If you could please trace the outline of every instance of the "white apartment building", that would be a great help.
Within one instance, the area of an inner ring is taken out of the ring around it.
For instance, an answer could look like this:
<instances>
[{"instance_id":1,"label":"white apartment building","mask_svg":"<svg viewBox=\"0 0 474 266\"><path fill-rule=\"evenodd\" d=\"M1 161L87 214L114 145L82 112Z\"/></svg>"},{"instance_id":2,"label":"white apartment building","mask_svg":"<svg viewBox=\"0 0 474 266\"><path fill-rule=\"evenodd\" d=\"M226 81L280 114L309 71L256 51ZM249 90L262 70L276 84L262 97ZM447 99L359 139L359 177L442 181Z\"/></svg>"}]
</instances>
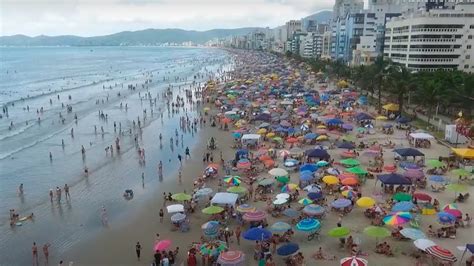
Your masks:
<instances>
[{"instance_id":1,"label":"white apartment building","mask_svg":"<svg viewBox=\"0 0 474 266\"><path fill-rule=\"evenodd\" d=\"M336 0L334 5L333 8L333 20L336 20L337 18L344 17L348 14L351 13L358 13L359 11L364 9L364 1L362 0Z\"/></svg>"},{"instance_id":2,"label":"white apartment building","mask_svg":"<svg viewBox=\"0 0 474 266\"><path fill-rule=\"evenodd\" d=\"M304 57L305 58L320 58L322 54L323 39L323 35L315 32L309 32L306 36L302 36L300 40L300 46L299 50L300 56Z\"/></svg>"},{"instance_id":3,"label":"white apartment building","mask_svg":"<svg viewBox=\"0 0 474 266\"><path fill-rule=\"evenodd\" d=\"M454 9L432 9L428 12L424 11L414 13L396 18L391 19L386 25L384 52L384 56L391 59L395 63L401 64L415 71L434 71L438 69L451 70L460 70L468 72L474 72L474 3L464 3L456 5Z\"/></svg>"},{"instance_id":4,"label":"white apartment building","mask_svg":"<svg viewBox=\"0 0 474 266\"><path fill-rule=\"evenodd\" d=\"M331 40L332 32L330 31L325 31L322 38L322 49L321 58L324 59L331 59Z\"/></svg>"},{"instance_id":5,"label":"white apartment building","mask_svg":"<svg viewBox=\"0 0 474 266\"><path fill-rule=\"evenodd\" d=\"M285 27L286 25L286 35L287 39L285 40L290 40L292 39L295 32L301 32L302 30L302 21L300 20L291 20L287 22L286 21Z\"/></svg>"}]
</instances>

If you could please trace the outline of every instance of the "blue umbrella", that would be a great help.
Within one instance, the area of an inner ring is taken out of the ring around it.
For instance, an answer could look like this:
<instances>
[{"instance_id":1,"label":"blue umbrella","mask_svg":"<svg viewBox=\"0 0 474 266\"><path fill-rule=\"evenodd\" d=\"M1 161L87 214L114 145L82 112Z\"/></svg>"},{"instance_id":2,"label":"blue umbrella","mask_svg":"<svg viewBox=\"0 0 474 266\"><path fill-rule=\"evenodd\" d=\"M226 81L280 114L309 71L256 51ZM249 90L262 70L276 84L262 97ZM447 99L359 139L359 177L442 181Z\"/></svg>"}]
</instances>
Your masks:
<instances>
[{"instance_id":1,"label":"blue umbrella","mask_svg":"<svg viewBox=\"0 0 474 266\"><path fill-rule=\"evenodd\" d=\"M331 203L331 206L338 209L340 208L344 208L349 206L353 203L348 199L341 198L336 200Z\"/></svg>"},{"instance_id":2,"label":"blue umbrella","mask_svg":"<svg viewBox=\"0 0 474 266\"><path fill-rule=\"evenodd\" d=\"M299 212L293 209L289 208L287 209L286 209L281 213L284 215L288 217L295 217L299 215Z\"/></svg>"},{"instance_id":3,"label":"blue umbrella","mask_svg":"<svg viewBox=\"0 0 474 266\"><path fill-rule=\"evenodd\" d=\"M270 230L274 232L285 232L291 229L291 225L287 224L289 223L281 222L277 222L270 226Z\"/></svg>"},{"instance_id":4,"label":"blue umbrella","mask_svg":"<svg viewBox=\"0 0 474 266\"><path fill-rule=\"evenodd\" d=\"M244 149L239 149L241 150L237 150L236 153L238 156L247 155L248 155L248 150Z\"/></svg>"},{"instance_id":5,"label":"blue umbrella","mask_svg":"<svg viewBox=\"0 0 474 266\"><path fill-rule=\"evenodd\" d=\"M320 149L313 149L305 151L305 153L308 157L319 158L323 158L330 157L330 156L326 150Z\"/></svg>"},{"instance_id":6,"label":"blue umbrella","mask_svg":"<svg viewBox=\"0 0 474 266\"><path fill-rule=\"evenodd\" d=\"M413 240L422 239L426 239L426 235L421 231L417 229L413 228L405 228L400 231L400 232L402 235Z\"/></svg>"},{"instance_id":7,"label":"blue umbrella","mask_svg":"<svg viewBox=\"0 0 474 266\"><path fill-rule=\"evenodd\" d=\"M307 232L313 231L319 228L321 225L319 221L319 220L314 219L310 218L306 218L297 223L296 228L297 230Z\"/></svg>"},{"instance_id":8,"label":"blue umbrella","mask_svg":"<svg viewBox=\"0 0 474 266\"><path fill-rule=\"evenodd\" d=\"M385 124L384 123L383 128L391 128L394 126L391 124Z\"/></svg>"},{"instance_id":9,"label":"blue umbrella","mask_svg":"<svg viewBox=\"0 0 474 266\"><path fill-rule=\"evenodd\" d=\"M314 172L319 168L314 164L305 164L300 167L300 172L307 171Z\"/></svg>"},{"instance_id":10,"label":"blue umbrella","mask_svg":"<svg viewBox=\"0 0 474 266\"><path fill-rule=\"evenodd\" d=\"M242 134L239 132L235 132L233 133L232 134L233 138L237 139L241 138Z\"/></svg>"},{"instance_id":11,"label":"blue umbrella","mask_svg":"<svg viewBox=\"0 0 474 266\"><path fill-rule=\"evenodd\" d=\"M323 167L328 165L329 163L327 161L321 160L323 161L319 161L315 164L319 167Z\"/></svg>"},{"instance_id":12,"label":"blue umbrella","mask_svg":"<svg viewBox=\"0 0 474 266\"><path fill-rule=\"evenodd\" d=\"M411 121L409 118L404 117L400 117L396 119L396 122L403 124L407 123Z\"/></svg>"},{"instance_id":13,"label":"blue umbrella","mask_svg":"<svg viewBox=\"0 0 474 266\"><path fill-rule=\"evenodd\" d=\"M319 205L311 204L309 205L308 205L303 208L303 212L308 215L320 215L325 213L325 208Z\"/></svg>"},{"instance_id":14,"label":"blue umbrella","mask_svg":"<svg viewBox=\"0 0 474 266\"><path fill-rule=\"evenodd\" d=\"M303 139L312 140L318 137L319 136L315 133L307 133L304 137L305 138Z\"/></svg>"},{"instance_id":15,"label":"blue umbrella","mask_svg":"<svg viewBox=\"0 0 474 266\"><path fill-rule=\"evenodd\" d=\"M294 243L286 243L277 249L277 254L280 256L288 256L292 254L293 254L299 250L299 248L298 244Z\"/></svg>"},{"instance_id":16,"label":"blue umbrella","mask_svg":"<svg viewBox=\"0 0 474 266\"><path fill-rule=\"evenodd\" d=\"M434 176L430 176L429 179L430 181L435 182L445 182L446 180L444 176L432 175Z\"/></svg>"},{"instance_id":17,"label":"blue umbrella","mask_svg":"<svg viewBox=\"0 0 474 266\"><path fill-rule=\"evenodd\" d=\"M404 202L399 202L395 204L392 208L392 212L405 212L409 211L415 207L415 206L412 202L408 201L402 201Z\"/></svg>"},{"instance_id":18,"label":"blue umbrella","mask_svg":"<svg viewBox=\"0 0 474 266\"><path fill-rule=\"evenodd\" d=\"M447 224L451 224L455 222L456 221L456 217L453 215L449 213L445 212L440 212L436 215L438 216L438 220L440 223Z\"/></svg>"},{"instance_id":19,"label":"blue umbrella","mask_svg":"<svg viewBox=\"0 0 474 266\"><path fill-rule=\"evenodd\" d=\"M400 165L401 168L408 169L417 169L421 168L415 163L409 162L401 162Z\"/></svg>"},{"instance_id":20,"label":"blue umbrella","mask_svg":"<svg viewBox=\"0 0 474 266\"><path fill-rule=\"evenodd\" d=\"M305 181L309 181L313 179L314 177L312 173L310 172L309 174L307 171L303 171L305 172L300 173L300 180Z\"/></svg>"},{"instance_id":21,"label":"blue umbrella","mask_svg":"<svg viewBox=\"0 0 474 266\"><path fill-rule=\"evenodd\" d=\"M344 141L345 142L340 143L337 147L339 148L348 149L354 149L355 147L356 146L352 143Z\"/></svg>"},{"instance_id":22,"label":"blue umbrella","mask_svg":"<svg viewBox=\"0 0 474 266\"><path fill-rule=\"evenodd\" d=\"M299 163L298 160L292 159L288 159L284 162L284 166L289 167L293 167L297 165Z\"/></svg>"},{"instance_id":23,"label":"blue umbrella","mask_svg":"<svg viewBox=\"0 0 474 266\"><path fill-rule=\"evenodd\" d=\"M271 238L272 234L271 232L265 229L254 227L244 232L243 237L244 239L256 241L266 240L270 238Z\"/></svg>"},{"instance_id":24,"label":"blue umbrella","mask_svg":"<svg viewBox=\"0 0 474 266\"><path fill-rule=\"evenodd\" d=\"M315 192L311 192L307 194L307 197L312 200L318 200L324 197L323 196L323 195L321 191L317 193Z\"/></svg>"},{"instance_id":25,"label":"blue umbrella","mask_svg":"<svg viewBox=\"0 0 474 266\"><path fill-rule=\"evenodd\" d=\"M331 125L336 125L345 123L340 119L334 118L332 119L330 119L326 121L326 124Z\"/></svg>"}]
</instances>

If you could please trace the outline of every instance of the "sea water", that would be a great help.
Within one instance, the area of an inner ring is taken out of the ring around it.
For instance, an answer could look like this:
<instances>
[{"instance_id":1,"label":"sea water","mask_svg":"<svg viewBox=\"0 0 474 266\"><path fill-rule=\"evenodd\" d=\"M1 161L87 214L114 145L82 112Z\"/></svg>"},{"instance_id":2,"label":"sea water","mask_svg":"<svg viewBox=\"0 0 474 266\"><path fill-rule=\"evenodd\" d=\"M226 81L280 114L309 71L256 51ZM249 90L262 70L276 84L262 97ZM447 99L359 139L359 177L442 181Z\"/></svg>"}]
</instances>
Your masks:
<instances>
[{"instance_id":1,"label":"sea water","mask_svg":"<svg viewBox=\"0 0 474 266\"><path fill-rule=\"evenodd\" d=\"M188 88L192 81L204 83L206 78L196 79L198 73L208 75L212 72L229 68L230 56L224 51L216 49L194 48L127 47L58 47L10 48L2 47L0 51L0 105L8 110L1 113L0 126L0 264L16 265L30 263L31 246L33 241L40 243L51 242L57 255L90 234L97 233L100 228L99 212L102 206L106 206L109 217L123 215L127 202L121 197L125 189L134 189L136 202L146 199L146 190L142 188L141 173L144 172L148 183L150 179L157 183L157 160L163 160L165 176L177 170L177 153L184 155L184 148L193 146L192 135L186 134L174 152L170 151L169 139L179 126L179 115L171 116L166 112L166 104L161 98L161 93L172 84L175 91L178 85ZM140 146L144 146L146 154L156 151L155 162L148 161L146 166L139 164L134 137L128 133L139 116L144 129L138 140ZM61 204L56 201L50 202L48 191L59 186L62 190L66 182L71 188L72 199L67 202L63 191ZM35 222L27 221L21 226L9 227L9 209L14 209L21 217L35 213ZM116 137L120 138L121 152L106 156L105 147L115 145ZM157 105L150 106L149 101L141 99L149 91L153 97L160 95ZM160 132L163 136L163 152L156 146ZM107 122L99 117L99 110L108 116ZM20 184L24 185L24 195L19 195L18 188ZM119 136L118 132L120 123L125 135ZM88 167L90 174L87 178L83 170ZM187 112L192 119L198 112ZM86 151L84 158L81 152L82 145ZM127 89L129 85L136 86L136 90ZM147 119L143 121L145 108ZM159 116L164 112L164 120ZM69 113L66 106L72 109ZM48 157L51 151L52 160Z\"/></svg>"}]
</instances>

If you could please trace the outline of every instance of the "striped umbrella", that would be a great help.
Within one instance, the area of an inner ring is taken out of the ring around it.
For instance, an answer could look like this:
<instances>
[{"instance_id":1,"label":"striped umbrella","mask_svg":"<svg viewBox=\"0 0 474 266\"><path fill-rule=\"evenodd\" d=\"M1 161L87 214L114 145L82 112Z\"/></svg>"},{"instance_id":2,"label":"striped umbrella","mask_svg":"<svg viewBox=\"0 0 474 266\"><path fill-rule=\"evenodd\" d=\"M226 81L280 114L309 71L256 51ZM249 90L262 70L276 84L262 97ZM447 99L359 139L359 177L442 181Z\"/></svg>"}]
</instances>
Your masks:
<instances>
[{"instance_id":1,"label":"striped umbrella","mask_svg":"<svg viewBox=\"0 0 474 266\"><path fill-rule=\"evenodd\" d=\"M452 252L437 245L429 247L425 249L425 251L430 254L439 259L445 261L455 262L458 260L457 259L453 254Z\"/></svg>"},{"instance_id":2,"label":"striped umbrella","mask_svg":"<svg viewBox=\"0 0 474 266\"><path fill-rule=\"evenodd\" d=\"M354 257L347 257L340 260L340 265L343 266L366 266L368 265L368 261L364 259L358 257L352 256Z\"/></svg>"},{"instance_id":3,"label":"striped umbrella","mask_svg":"<svg viewBox=\"0 0 474 266\"><path fill-rule=\"evenodd\" d=\"M412 215L408 212L396 212L388 215L383 218L383 221L385 224L395 226L404 224L408 222L412 219Z\"/></svg>"},{"instance_id":4,"label":"striped umbrella","mask_svg":"<svg viewBox=\"0 0 474 266\"><path fill-rule=\"evenodd\" d=\"M325 208L319 205L313 204L312 204L305 206L303 209L303 213L310 216L321 215L325 213Z\"/></svg>"},{"instance_id":5,"label":"striped umbrella","mask_svg":"<svg viewBox=\"0 0 474 266\"><path fill-rule=\"evenodd\" d=\"M302 205L306 206L313 203L314 202L310 199L306 198L303 198L299 200L298 203L302 204Z\"/></svg>"},{"instance_id":6,"label":"striped umbrella","mask_svg":"<svg viewBox=\"0 0 474 266\"><path fill-rule=\"evenodd\" d=\"M310 218L306 218L297 223L296 228L296 229L300 231L307 232L313 231L319 228L321 225L319 221L319 220L314 219Z\"/></svg>"},{"instance_id":7,"label":"striped umbrella","mask_svg":"<svg viewBox=\"0 0 474 266\"><path fill-rule=\"evenodd\" d=\"M266 213L262 211L258 210L254 212L248 212L243 215L243 219L246 221L260 221L265 219L266 217Z\"/></svg>"},{"instance_id":8,"label":"striped umbrella","mask_svg":"<svg viewBox=\"0 0 474 266\"><path fill-rule=\"evenodd\" d=\"M251 166L251 162L247 159L242 159L237 162L237 168L240 169L249 169Z\"/></svg>"},{"instance_id":9,"label":"striped umbrella","mask_svg":"<svg viewBox=\"0 0 474 266\"><path fill-rule=\"evenodd\" d=\"M248 204L244 204L240 205L235 209L239 212L244 213L251 212L255 212L256 210L256 208Z\"/></svg>"},{"instance_id":10,"label":"striped umbrella","mask_svg":"<svg viewBox=\"0 0 474 266\"><path fill-rule=\"evenodd\" d=\"M229 250L231 251L222 252L219 256L216 262L220 264L218 265L227 266L235 266L244 265L245 259L245 255L242 251L234 250Z\"/></svg>"},{"instance_id":11,"label":"striped umbrella","mask_svg":"<svg viewBox=\"0 0 474 266\"><path fill-rule=\"evenodd\" d=\"M242 181L241 180L239 176L225 176L224 179L223 179L225 183L232 185L240 185Z\"/></svg>"},{"instance_id":12,"label":"striped umbrella","mask_svg":"<svg viewBox=\"0 0 474 266\"><path fill-rule=\"evenodd\" d=\"M299 188L297 184L289 183L282 187L281 192L289 192L299 190Z\"/></svg>"},{"instance_id":13,"label":"striped umbrella","mask_svg":"<svg viewBox=\"0 0 474 266\"><path fill-rule=\"evenodd\" d=\"M272 224L269 229L273 232L285 232L291 229L291 225L287 223L283 222L277 222L273 224Z\"/></svg>"}]
</instances>

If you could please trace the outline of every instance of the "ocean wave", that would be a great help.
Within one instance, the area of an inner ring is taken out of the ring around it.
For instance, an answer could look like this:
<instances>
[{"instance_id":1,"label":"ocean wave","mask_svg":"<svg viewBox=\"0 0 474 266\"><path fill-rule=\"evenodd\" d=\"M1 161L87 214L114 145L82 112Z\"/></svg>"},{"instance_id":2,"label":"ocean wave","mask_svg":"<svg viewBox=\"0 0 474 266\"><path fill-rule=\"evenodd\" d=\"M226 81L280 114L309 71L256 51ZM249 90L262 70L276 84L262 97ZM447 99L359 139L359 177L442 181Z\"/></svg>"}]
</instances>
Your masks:
<instances>
[{"instance_id":1,"label":"ocean wave","mask_svg":"<svg viewBox=\"0 0 474 266\"><path fill-rule=\"evenodd\" d=\"M30 121L32 122L27 126L21 128L17 130L12 130L7 134L2 134L0 137L0 141L16 136L21 134L35 125L34 121Z\"/></svg>"}]
</instances>

